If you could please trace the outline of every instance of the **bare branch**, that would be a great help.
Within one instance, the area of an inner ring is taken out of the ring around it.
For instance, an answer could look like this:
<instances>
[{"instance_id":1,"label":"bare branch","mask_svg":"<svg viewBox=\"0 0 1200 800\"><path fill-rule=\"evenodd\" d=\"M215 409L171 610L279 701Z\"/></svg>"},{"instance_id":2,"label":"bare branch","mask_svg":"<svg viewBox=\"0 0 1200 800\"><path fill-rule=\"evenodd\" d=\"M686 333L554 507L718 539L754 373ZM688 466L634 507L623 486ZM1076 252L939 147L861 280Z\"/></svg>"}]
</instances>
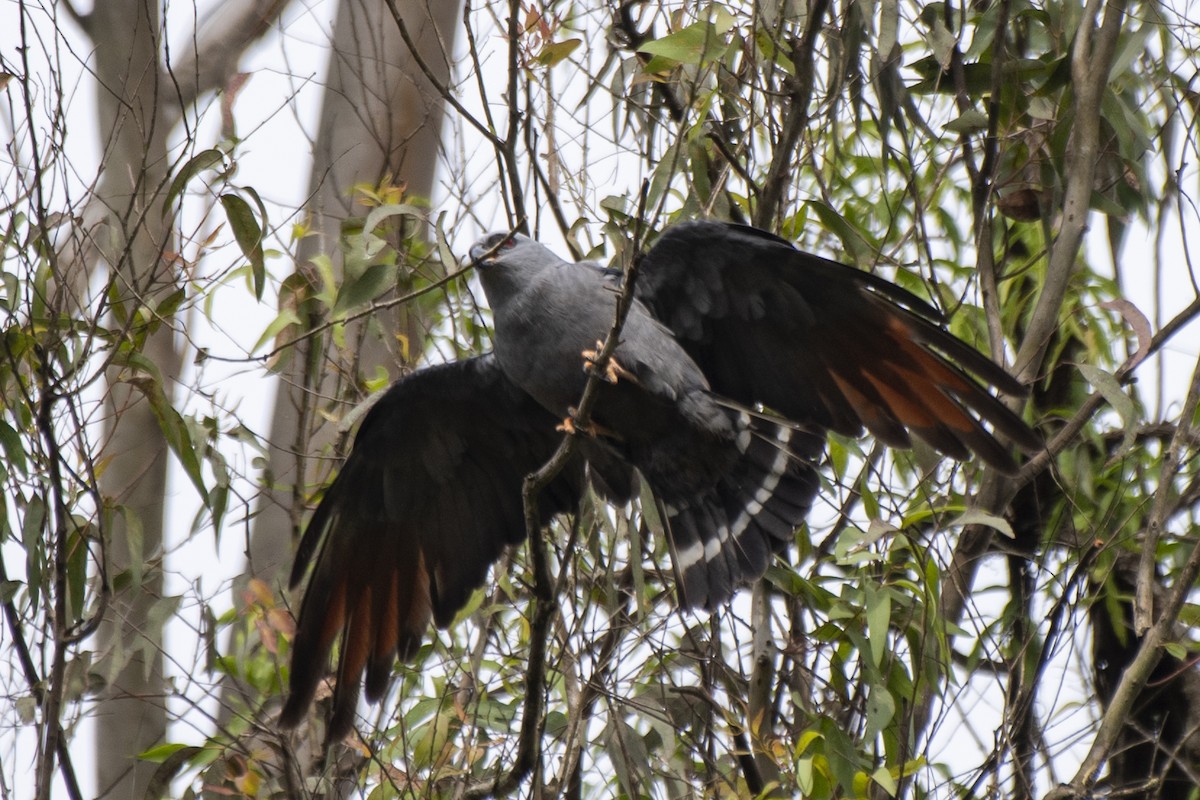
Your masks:
<instances>
[{"instance_id":1,"label":"bare branch","mask_svg":"<svg viewBox=\"0 0 1200 800\"><path fill-rule=\"evenodd\" d=\"M239 60L248 47L268 32L288 5L289 0L239 0L235 3L226 2L210 7L196 26L191 45L174 64L168 64L167 68L174 77L179 95L179 106L171 110L177 113L189 107L205 94L222 88L237 69Z\"/></svg>"},{"instance_id":2,"label":"bare branch","mask_svg":"<svg viewBox=\"0 0 1200 800\"><path fill-rule=\"evenodd\" d=\"M773 229L792 170L797 143L810 118L808 107L812 98L815 75L816 40L830 5L828 0L814 0L809 10L802 39L796 44L792 58L796 71L795 83L789 97L780 141L776 143L767 175L763 182L759 203L754 213L755 224L764 229Z\"/></svg>"},{"instance_id":3,"label":"bare branch","mask_svg":"<svg viewBox=\"0 0 1200 800\"><path fill-rule=\"evenodd\" d=\"M1191 460L1183 457L1184 450L1190 450L1189 443L1192 436L1197 407L1200 403L1200 363L1196 369L1176 428L1168 446L1162 456L1157 484L1159 488L1155 494L1142 544L1137 573L1137 579L1133 605L1133 626L1135 635L1142 636L1150 628L1154 614L1154 593L1158 543L1169 514L1173 510L1170 501L1173 494L1170 489L1181 466Z\"/></svg>"},{"instance_id":4,"label":"bare branch","mask_svg":"<svg viewBox=\"0 0 1200 800\"><path fill-rule=\"evenodd\" d=\"M26 641L19 612L13 600L9 599L3 602L4 616L10 630L10 635L29 689L39 707L45 707L47 700L47 694L44 682L39 675ZM70 752L68 739L59 730L60 735L53 738L54 751L58 761L59 771L71 800L82 800L83 796L75 772ZM9 578L2 553L0 556L0 582L7 583ZM57 714L57 710L47 710L47 721L51 712ZM45 759L53 766L53 759Z\"/></svg>"},{"instance_id":5,"label":"bare branch","mask_svg":"<svg viewBox=\"0 0 1200 800\"><path fill-rule=\"evenodd\" d=\"M1047 796L1048 800L1064 800L1089 796L1096 776L1111 752L1128 720L1132 708L1162 656L1162 646L1174 640L1174 631L1179 615L1200 571L1200 541L1197 541L1183 567L1175 577L1175 584L1153 626L1146 631L1133 660L1125 670L1100 723L1099 728L1088 753L1072 781L1051 791ZM1200 362L1197 362L1180 428L1190 428L1200 397ZM1177 452L1175 461L1164 460L1163 474L1168 473L1168 463L1178 468ZM1160 484L1159 495L1169 494L1165 486ZM1172 447L1182 439L1178 433L1173 439Z\"/></svg>"},{"instance_id":6,"label":"bare branch","mask_svg":"<svg viewBox=\"0 0 1200 800\"><path fill-rule=\"evenodd\" d=\"M1095 47L1091 47L1091 22L1082 25L1075 46L1072 69L1076 87L1075 111L1066 201L1060 233L1051 253L1047 279L1016 362L1016 373L1025 380L1032 380L1052 333L1057 328L1059 311L1086 227L1097 158L1101 101L1124 13L1125 0L1114 0L1107 8ZM970 526L963 531L943 581L942 604L943 617L950 624L960 619L966 598L972 588L979 559L988 548L993 531L985 526ZM995 473L988 473L977 495L976 504L992 513L1001 513L1018 489L1015 483ZM1094 21L1099 11L1099 2L1090 2L1085 19Z\"/></svg>"},{"instance_id":7,"label":"bare branch","mask_svg":"<svg viewBox=\"0 0 1200 800\"><path fill-rule=\"evenodd\" d=\"M1112 0L1104 5L1104 19L1099 28L1095 27L1102 0L1089 0L1079 28L1072 53L1071 65L1072 83L1075 97L1073 122L1065 170L1066 186L1059 232L1052 246L1046 278L1015 361L1014 370L1018 377L1028 382L1034 378L1052 335L1058 326L1058 317L1088 222L1099 152L1101 104L1125 14L1126 0Z\"/></svg>"},{"instance_id":8,"label":"bare branch","mask_svg":"<svg viewBox=\"0 0 1200 800\"><path fill-rule=\"evenodd\" d=\"M479 121L457 98L452 89L431 66L414 40L408 26L394 0L385 0L399 32L415 63L431 86L436 90L441 98L448 104L483 137L497 147L502 146L503 142L489 127Z\"/></svg>"},{"instance_id":9,"label":"bare branch","mask_svg":"<svg viewBox=\"0 0 1200 800\"><path fill-rule=\"evenodd\" d=\"M463 797L478 798L506 794L514 790L533 768L539 751L548 628L555 611L554 599L555 583L546 559L537 502L538 495L566 466L578 446L577 434L567 433L548 462L536 472L525 477L523 488L526 527L534 573L534 618L531 624L531 640L521 726L516 757L510 770L496 779L468 789ZM648 183L644 183L637 218L637 222L630 250L634 255L624 274L620 292L617 296L614 322L599 353L593 361L588 379L573 417L575 428L580 431L587 430L607 365L620 342L620 333L633 302L638 270Z\"/></svg>"}]
</instances>

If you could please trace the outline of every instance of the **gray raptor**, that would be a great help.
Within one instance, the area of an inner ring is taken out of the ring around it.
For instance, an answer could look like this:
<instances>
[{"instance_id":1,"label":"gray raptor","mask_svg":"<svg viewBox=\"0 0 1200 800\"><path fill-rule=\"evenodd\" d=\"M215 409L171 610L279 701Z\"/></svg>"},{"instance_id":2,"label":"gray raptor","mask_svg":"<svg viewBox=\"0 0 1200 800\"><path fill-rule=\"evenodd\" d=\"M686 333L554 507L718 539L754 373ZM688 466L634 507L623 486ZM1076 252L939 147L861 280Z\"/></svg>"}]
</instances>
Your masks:
<instances>
[{"instance_id":1,"label":"gray raptor","mask_svg":"<svg viewBox=\"0 0 1200 800\"><path fill-rule=\"evenodd\" d=\"M754 228L702 220L670 226L643 258L633 303L577 456L540 497L541 522L575 509L589 479L616 503L631 497L636 469L662 506L682 605L711 609L763 574L774 554L787 548L815 498L826 430L856 436L864 427L889 446L909 447L910 433L957 460L972 454L1007 473L1017 468L1005 441L1029 452L1041 446L1035 432L984 387L1021 395L1024 388L992 361L948 333L931 305L881 278L798 250L787 241ZM612 326L620 274L592 263L568 263L525 235L491 234L470 249L495 320L495 352L418 371L398 381L365 416L348 459L319 504L300 543L290 581L294 588L312 568L293 645L289 697L279 720L285 728L301 722L323 677L335 639L341 638L329 739L339 739L350 731L364 675L367 699L382 698L396 657L412 657L432 622L447 627L506 547L525 540L521 481L552 455L588 378L585 361Z\"/></svg>"}]
</instances>

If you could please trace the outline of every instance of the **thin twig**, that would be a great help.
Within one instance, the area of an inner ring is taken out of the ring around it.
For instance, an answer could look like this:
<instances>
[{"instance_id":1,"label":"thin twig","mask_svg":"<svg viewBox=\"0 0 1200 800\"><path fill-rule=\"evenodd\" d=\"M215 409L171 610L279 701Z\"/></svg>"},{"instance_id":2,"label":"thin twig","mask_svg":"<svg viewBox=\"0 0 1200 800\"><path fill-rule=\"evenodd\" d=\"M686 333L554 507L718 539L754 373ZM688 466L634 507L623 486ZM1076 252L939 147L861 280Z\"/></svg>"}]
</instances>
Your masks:
<instances>
[{"instance_id":1,"label":"thin twig","mask_svg":"<svg viewBox=\"0 0 1200 800\"><path fill-rule=\"evenodd\" d=\"M1124 672L1114 692L1089 751L1072 781L1051 791L1046 800L1064 800L1089 796L1097 773L1109 756L1127 722L1132 708L1162 656L1164 644L1173 639L1172 633L1184 604L1200 571L1200 541L1198 541L1175 579L1175 583L1160 615L1141 641L1136 654ZM1193 389L1189 397L1200 392L1200 363L1193 377ZM1165 487L1160 487L1160 492L1166 492Z\"/></svg>"},{"instance_id":2,"label":"thin twig","mask_svg":"<svg viewBox=\"0 0 1200 800\"><path fill-rule=\"evenodd\" d=\"M815 75L816 39L830 5L829 0L814 0L809 9L804 33L792 56L793 64L796 70L794 89L790 94L781 139L777 144L763 184L759 203L754 213L755 224L761 228L770 229L782 202L785 190L790 184L794 170L795 150L801 134L807 127L809 120L808 106L812 98Z\"/></svg>"},{"instance_id":3,"label":"thin twig","mask_svg":"<svg viewBox=\"0 0 1200 800\"><path fill-rule=\"evenodd\" d=\"M1000 98L1003 92L1004 68L1007 61L1005 48L1010 2L1004 0L1001 4L993 38L992 75L992 89L988 103L988 126L985 138L983 163L972 177L972 201L976 235L975 240L980 286L989 338L991 354L994 360L1003 363L1005 349L998 284L999 280L993 243L993 197L998 147L998 130L1000 122ZM962 69L961 57L957 44L954 49L958 71ZM969 133L963 132L964 141L968 141Z\"/></svg>"},{"instance_id":4,"label":"thin twig","mask_svg":"<svg viewBox=\"0 0 1200 800\"><path fill-rule=\"evenodd\" d=\"M1100 0L1090 0L1072 53L1072 73L1076 99L1068 170L1068 180L1060 233L1052 248L1047 275L1023 343L1015 360L1015 374L1028 382L1038 371L1051 334L1057 329L1059 313L1087 224L1098 144L1101 94L1105 89L1126 4L1124 0L1115 0L1107 7L1103 23L1096 29ZM953 558L942 579L941 614L948 627L961 619L980 559L992 541L993 529L973 524L964 529L955 548ZM1049 466L1054 446L1066 447L1061 433L1047 448L1029 461L1014 480L990 471L978 488L976 506L991 513L1001 513L1021 486ZM920 735L930 723L935 687L928 686L913 711L911 730ZM1091 44L1094 29L1098 32L1094 48Z\"/></svg>"},{"instance_id":5,"label":"thin twig","mask_svg":"<svg viewBox=\"0 0 1200 800\"><path fill-rule=\"evenodd\" d=\"M48 692L37 693L37 683L30 683L43 709L42 748L38 754L36 788L37 800L48 800L52 792L52 778L57 757L60 772L78 797L78 788L67 750L60 717L64 691L66 652L68 646L63 638L67 630L66 619L67 516L62 495L61 457L54 434L52 414L54 391L49 359L39 352L41 389L37 417L39 432L50 449L48 453L57 538L51 540L54 550L54 598L53 619L54 646ZM36 225L42 241L51 242L44 182L45 173L36 136L32 128L29 132L34 170L32 196L36 207ZM22 101L28 119L33 120L29 46L20 47L23 79ZM23 5L19 14L20 40L28 46L27 12ZM14 639L22 635L14 617L10 617ZM58 268L55 248L49 247L52 268ZM36 670L27 670L27 676L36 675Z\"/></svg>"},{"instance_id":6,"label":"thin twig","mask_svg":"<svg viewBox=\"0 0 1200 800\"><path fill-rule=\"evenodd\" d=\"M10 630L11 639L28 686L36 704L40 707L44 707L46 696L45 686L39 675L23 631L19 612L13 600L9 599L3 602L4 616ZM65 785L68 796L73 800L82 800L83 796L78 783L66 738L61 736L57 738L56 747L60 774ZM8 583L9 579L2 552L0 555L0 582Z\"/></svg>"},{"instance_id":7,"label":"thin twig","mask_svg":"<svg viewBox=\"0 0 1200 800\"><path fill-rule=\"evenodd\" d=\"M1159 490L1155 493L1140 552L1135 592L1133 600L1133 626L1135 635L1142 637L1151 626L1153 618L1153 590L1156 583L1155 572L1157 564L1157 546L1170 510L1169 502L1172 494L1168 489L1172 484L1184 459L1182 455L1192 434L1196 410L1200 402L1200 363L1198 363L1175 431L1162 457L1158 481Z\"/></svg>"},{"instance_id":8,"label":"thin twig","mask_svg":"<svg viewBox=\"0 0 1200 800\"><path fill-rule=\"evenodd\" d=\"M400 34L414 61L425 77L442 98L488 141L498 148L504 143L495 133L482 123L467 109L459 101L450 87L442 80L425 59L414 40L396 4L396 0L385 0L387 6Z\"/></svg>"},{"instance_id":9,"label":"thin twig","mask_svg":"<svg viewBox=\"0 0 1200 800\"><path fill-rule=\"evenodd\" d=\"M1072 590L1086 581L1093 563L1102 550L1099 546L1093 546L1084 551L1047 617L1049 624L1045 634L1037 633L1024 643L1016 659L1026 659L1024 648L1040 641L1040 647L1032 678L1025 680L1016 698L1011 702L1007 722L1008 728L1018 728L1031 717L1038 687L1042 684L1041 677L1049 665L1050 659L1054 652L1054 645L1073 601ZM968 796L977 796L986 775L1000 766L1001 752L998 748L991 752L978 771Z\"/></svg>"},{"instance_id":10,"label":"thin twig","mask_svg":"<svg viewBox=\"0 0 1200 800\"><path fill-rule=\"evenodd\" d=\"M473 265L469 264L458 269L449 272L426 286L403 295L384 301L375 301L353 313L330 320L310 328L303 333L262 354L247 356L224 356L205 353L204 359L228 363L247 363L268 361L281 353L334 327L348 324L363 318L370 317L380 312L412 301L441 288L473 269Z\"/></svg>"},{"instance_id":11,"label":"thin twig","mask_svg":"<svg viewBox=\"0 0 1200 800\"><path fill-rule=\"evenodd\" d=\"M565 467L577 448L577 436L567 432L550 459L538 470L525 478L523 485L524 515L534 575L533 594L533 619L530 625L531 637L521 726L518 736L517 751L510 769L495 779L472 785L462 795L469 800L506 794L517 788L533 769L540 752L543 700L549 625L556 611L554 602L555 582L550 570L541 536L541 522L537 500L538 495ZM617 298L614 322L598 355L594 360L583 392L573 417L575 428L582 431L588 427L606 367L620 342L620 334L633 300L639 264L648 182L643 182L631 251L635 254L624 273L621 289Z\"/></svg>"},{"instance_id":12,"label":"thin twig","mask_svg":"<svg viewBox=\"0 0 1200 800\"><path fill-rule=\"evenodd\" d=\"M1063 201L1060 230L1053 244L1044 282L1023 341L1015 359L1015 373L1020 379L1031 380L1039 369L1046 349L1059 324L1059 314L1087 225L1099 152L1100 110L1102 96L1107 87L1117 42L1125 15L1126 0L1113 0L1105 6L1104 19L1098 28L1095 24L1100 12L1101 0L1089 0L1071 54L1072 87L1075 94L1074 117L1068 148L1068 162L1064 170L1067 180Z\"/></svg>"}]
</instances>

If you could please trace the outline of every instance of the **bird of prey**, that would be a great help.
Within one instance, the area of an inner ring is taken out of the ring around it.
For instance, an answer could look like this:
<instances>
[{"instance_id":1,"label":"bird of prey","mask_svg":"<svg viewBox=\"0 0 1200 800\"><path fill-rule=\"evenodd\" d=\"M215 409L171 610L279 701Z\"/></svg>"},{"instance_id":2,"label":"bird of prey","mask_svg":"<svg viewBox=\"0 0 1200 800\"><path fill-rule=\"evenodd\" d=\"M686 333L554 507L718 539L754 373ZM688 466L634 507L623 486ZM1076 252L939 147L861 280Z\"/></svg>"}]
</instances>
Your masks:
<instances>
[{"instance_id":1,"label":"bird of prey","mask_svg":"<svg viewBox=\"0 0 1200 800\"><path fill-rule=\"evenodd\" d=\"M798 250L789 242L757 229L710 220L672 225L644 256L627 318L575 458L539 497L541 521L575 508L589 479L617 503L630 497L637 472L661 504L681 605L713 609L766 570L772 557L792 541L819 490L818 468L826 431L855 436L865 428L889 446L907 447L913 434L948 456L963 460L972 453L1005 473L1017 468L1006 441L1028 452L1041 446L1029 427L985 387L1020 395L1024 388L999 366L943 329L939 312L916 296L876 276ZM294 588L312 568L293 643L289 697L279 719L285 728L301 722L326 671L334 641L340 639L329 739L340 739L350 731L362 683L371 702L384 695L395 659L412 657L432 622L447 627L504 549L526 538L521 481L551 457L588 380L588 360L613 324L620 274L592 263L568 263L528 236L493 233L469 251L494 314L495 352L418 371L398 381L366 415L349 456L317 508L300 543L290 581Z\"/></svg>"}]
</instances>

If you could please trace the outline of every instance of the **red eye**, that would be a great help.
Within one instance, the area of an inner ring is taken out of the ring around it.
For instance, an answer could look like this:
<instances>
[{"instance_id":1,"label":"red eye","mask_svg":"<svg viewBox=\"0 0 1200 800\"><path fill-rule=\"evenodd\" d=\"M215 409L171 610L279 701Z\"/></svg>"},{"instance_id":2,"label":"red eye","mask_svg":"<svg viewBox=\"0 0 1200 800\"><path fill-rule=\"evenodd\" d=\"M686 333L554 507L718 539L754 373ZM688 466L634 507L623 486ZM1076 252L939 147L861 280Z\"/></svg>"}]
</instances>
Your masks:
<instances>
[{"instance_id":1,"label":"red eye","mask_svg":"<svg viewBox=\"0 0 1200 800\"><path fill-rule=\"evenodd\" d=\"M515 239L510 238L500 243L499 249L504 250L510 249L515 246Z\"/></svg>"}]
</instances>

